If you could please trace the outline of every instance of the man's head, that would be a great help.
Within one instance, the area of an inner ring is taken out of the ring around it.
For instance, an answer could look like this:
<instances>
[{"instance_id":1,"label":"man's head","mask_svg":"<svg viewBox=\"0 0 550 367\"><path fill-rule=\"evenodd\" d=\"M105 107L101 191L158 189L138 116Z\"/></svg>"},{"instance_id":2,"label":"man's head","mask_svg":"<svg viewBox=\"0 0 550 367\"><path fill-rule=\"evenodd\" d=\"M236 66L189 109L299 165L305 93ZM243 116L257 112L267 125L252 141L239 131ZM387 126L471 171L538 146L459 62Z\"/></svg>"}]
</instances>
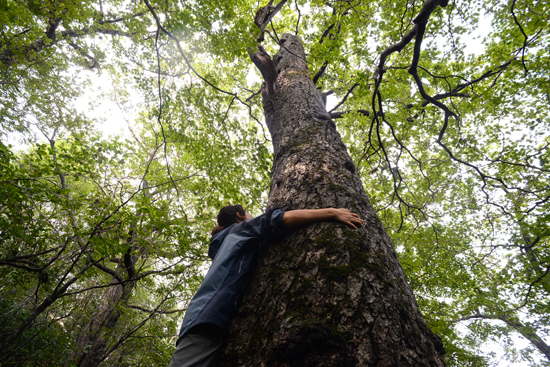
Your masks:
<instances>
[{"instance_id":1,"label":"man's head","mask_svg":"<svg viewBox=\"0 0 550 367\"><path fill-rule=\"evenodd\" d=\"M238 205L229 205L222 208L218 214L217 217L218 226L214 227L212 231L212 235L221 231L222 230L235 223L239 223L245 220L253 218L250 214L246 212L242 206L237 204Z\"/></svg>"}]
</instances>

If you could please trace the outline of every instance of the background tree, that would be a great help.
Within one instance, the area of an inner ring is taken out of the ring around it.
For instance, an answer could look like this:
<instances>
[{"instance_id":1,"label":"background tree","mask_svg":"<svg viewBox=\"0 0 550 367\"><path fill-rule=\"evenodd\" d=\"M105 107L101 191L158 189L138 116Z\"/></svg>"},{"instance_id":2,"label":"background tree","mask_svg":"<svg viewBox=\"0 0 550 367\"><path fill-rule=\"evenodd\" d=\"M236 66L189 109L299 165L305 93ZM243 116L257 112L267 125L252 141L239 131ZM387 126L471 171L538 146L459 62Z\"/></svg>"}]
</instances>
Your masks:
<instances>
[{"instance_id":1,"label":"background tree","mask_svg":"<svg viewBox=\"0 0 550 367\"><path fill-rule=\"evenodd\" d=\"M143 253L133 253L142 272L162 271L137 280L127 301L122 302L115 329L101 328L102 340L109 340L103 364L163 364L170 356L179 313L152 313L168 293L173 295L158 312L181 310L201 277L195 271L203 261L205 233L219 205L240 201L256 214L266 205L271 145L265 138L258 83L246 53L247 47L255 47L253 17L260 5L256 2L196 3L98 3L0 2L1 115L2 208L2 327L2 362L49 358L62 364L76 352L57 353L66 346L77 349L77 339L108 288L122 286L112 282L118 271L128 283L122 260L129 249L148 249ZM327 100L329 114L335 121L372 203L390 235L428 325L443 338L449 365L490 365L492 356L477 346L493 337L506 351L505 359L540 365L544 344L548 344L548 110L549 94L548 4L544 2L455 1L433 11L423 27L412 22L430 2L297 2L287 2L267 25L264 48L272 56L278 48L277 39L285 32L298 33L303 42L312 78ZM76 112L75 101L99 77L112 92L96 102L115 100L122 108L133 132L128 139L105 141L92 132L92 118ZM533 346L519 351L510 336L531 335ZM482 32L483 48L473 53L466 46L475 32ZM74 278L64 295L48 304L52 295ZM25 140L25 151L8 146L16 140ZM145 321L135 333L122 333L120 328L136 326ZM136 226L134 242L127 243L132 226ZM156 284L179 284L175 291ZM78 230L67 219L72 211ZM78 235L89 247L77 246ZM182 272L190 278L173 278Z\"/></svg>"}]
</instances>

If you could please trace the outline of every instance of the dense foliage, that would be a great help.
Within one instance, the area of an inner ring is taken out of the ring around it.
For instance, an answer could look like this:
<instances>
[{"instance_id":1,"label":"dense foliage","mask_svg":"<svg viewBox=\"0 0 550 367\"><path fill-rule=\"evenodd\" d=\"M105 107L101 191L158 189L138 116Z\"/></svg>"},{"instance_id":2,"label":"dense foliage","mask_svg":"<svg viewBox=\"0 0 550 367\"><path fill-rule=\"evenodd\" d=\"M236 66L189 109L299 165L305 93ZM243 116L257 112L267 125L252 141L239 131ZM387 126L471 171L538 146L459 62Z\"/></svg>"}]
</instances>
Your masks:
<instances>
[{"instance_id":1,"label":"dense foliage","mask_svg":"<svg viewBox=\"0 0 550 367\"><path fill-rule=\"evenodd\" d=\"M0 135L0 365L167 365L180 319L207 266L206 245L216 211L226 203L242 203L254 214L259 214L267 198L271 165L270 144L263 121L258 74L246 53L256 47L254 17L261 4L255 1L130 2L112 1L89 2L0 0ZM374 206L387 227L428 324L444 339L449 366L490 366L506 361L547 366L550 360L550 149L550 3L546 1L404 1L297 1L283 2L267 28L263 47L272 55L279 36L286 32L299 34L306 48L311 76L327 97L328 107L349 149ZM101 126L115 123L128 127L123 137L102 136ZM118 106L117 122L101 116L103 103ZM487 341L497 342L505 352L503 358L486 349ZM529 342L525 349L514 345L521 338ZM92 98L89 109L81 107L85 98Z\"/></svg>"}]
</instances>

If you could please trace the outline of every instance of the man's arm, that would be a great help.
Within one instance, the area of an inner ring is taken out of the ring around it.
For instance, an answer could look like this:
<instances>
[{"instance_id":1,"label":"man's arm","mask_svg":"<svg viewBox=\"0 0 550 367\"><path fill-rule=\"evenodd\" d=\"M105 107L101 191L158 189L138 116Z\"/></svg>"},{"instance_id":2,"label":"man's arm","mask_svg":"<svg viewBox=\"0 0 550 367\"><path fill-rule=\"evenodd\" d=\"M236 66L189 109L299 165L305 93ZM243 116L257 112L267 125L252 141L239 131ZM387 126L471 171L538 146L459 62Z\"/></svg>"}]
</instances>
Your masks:
<instances>
[{"instance_id":1,"label":"man's arm","mask_svg":"<svg viewBox=\"0 0 550 367\"><path fill-rule=\"evenodd\" d=\"M363 221L356 213L351 213L348 209L340 208L339 209L333 208L327 208L325 209L312 209L294 210L285 212L283 216L283 222L286 227L290 228L318 221L327 221L332 220L341 222L355 229L363 225Z\"/></svg>"}]
</instances>

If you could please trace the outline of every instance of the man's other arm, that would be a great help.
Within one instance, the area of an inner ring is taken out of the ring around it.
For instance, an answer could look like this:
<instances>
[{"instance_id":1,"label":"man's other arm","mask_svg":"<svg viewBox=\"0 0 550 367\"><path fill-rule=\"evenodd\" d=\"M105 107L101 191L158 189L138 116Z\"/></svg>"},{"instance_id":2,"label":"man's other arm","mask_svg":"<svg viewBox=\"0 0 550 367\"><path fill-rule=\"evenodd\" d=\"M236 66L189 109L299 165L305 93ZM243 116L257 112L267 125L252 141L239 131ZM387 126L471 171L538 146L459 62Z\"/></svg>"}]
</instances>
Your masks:
<instances>
[{"instance_id":1,"label":"man's other arm","mask_svg":"<svg viewBox=\"0 0 550 367\"><path fill-rule=\"evenodd\" d=\"M283 222L286 227L291 228L310 223L320 221L337 221L345 224L355 229L363 225L363 221L356 213L351 213L348 209L342 208L337 209L335 208L326 208L324 209L312 209L294 210L285 212L283 216Z\"/></svg>"}]
</instances>

